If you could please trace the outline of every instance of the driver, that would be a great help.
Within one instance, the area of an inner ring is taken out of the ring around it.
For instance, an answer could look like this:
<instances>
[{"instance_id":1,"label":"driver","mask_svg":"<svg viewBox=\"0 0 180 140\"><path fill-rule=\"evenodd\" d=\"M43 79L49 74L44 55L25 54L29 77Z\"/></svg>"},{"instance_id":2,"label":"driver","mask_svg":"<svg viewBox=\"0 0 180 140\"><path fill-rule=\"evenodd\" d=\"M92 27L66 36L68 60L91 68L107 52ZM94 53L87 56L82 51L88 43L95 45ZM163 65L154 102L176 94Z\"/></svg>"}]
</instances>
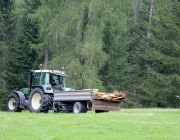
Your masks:
<instances>
[{"instance_id":1,"label":"driver","mask_svg":"<svg viewBox=\"0 0 180 140\"><path fill-rule=\"evenodd\" d=\"M50 76L50 84L55 83L55 81L52 76L51 74Z\"/></svg>"}]
</instances>

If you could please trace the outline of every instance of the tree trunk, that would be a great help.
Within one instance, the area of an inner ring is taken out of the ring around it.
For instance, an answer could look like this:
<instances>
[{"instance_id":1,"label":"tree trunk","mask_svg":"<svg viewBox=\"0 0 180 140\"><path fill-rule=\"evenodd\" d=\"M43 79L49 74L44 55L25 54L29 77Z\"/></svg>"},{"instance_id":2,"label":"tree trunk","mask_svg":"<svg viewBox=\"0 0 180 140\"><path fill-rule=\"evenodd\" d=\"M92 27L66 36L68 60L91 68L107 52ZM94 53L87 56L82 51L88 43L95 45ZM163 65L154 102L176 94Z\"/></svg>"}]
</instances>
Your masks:
<instances>
[{"instance_id":1,"label":"tree trunk","mask_svg":"<svg viewBox=\"0 0 180 140\"><path fill-rule=\"evenodd\" d=\"M81 47L83 47L83 43L85 39L85 37L86 37L84 33L86 29L88 22L89 18L88 17L88 13L89 11L87 7L84 9L83 22L82 28L81 39ZM83 73L83 68L85 64L85 59L83 55L81 54L79 54L79 60L82 67L82 69L80 73L81 85L80 84L78 88L80 89L84 89L85 87L85 83L84 82L85 80L83 76L84 71Z\"/></svg>"},{"instance_id":2,"label":"tree trunk","mask_svg":"<svg viewBox=\"0 0 180 140\"><path fill-rule=\"evenodd\" d=\"M153 10L154 0L151 0L150 4L149 15L148 28L147 34L147 38L150 39L150 33L152 21L151 22ZM149 46L149 42L146 43L146 48L145 52L148 53ZM148 64L146 60L145 62L145 66L146 68ZM146 76L145 73L143 77L145 80ZM147 9L146 8L146 10L147 10Z\"/></svg>"},{"instance_id":3,"label":"tree trunk","mask_svg":"<svg viewBox=\"0 0 180 140\"><path fill-rule=\"evenodd\" d=\"M149 8L149 14L148 27L147 34L147 38L150 39L150 31L151 27L150 29L152 22L151 21L153 9L154 0L151 0L150 5L150 10L148 4L146 7L146 11L147 13ZM145 53L148 53L149 46L149 42L146 42L146 46ZM146 68L148 64L147 61L148 60L145 60L144 65L145 69ZM145 82L146 76L146 74L143 74L143 78ZM144 82L140 85L144 86Z\"/></svg>"},{"instance_id":4,"label":"tree trunk","mask_svg":"<svg viewBox=\"0 0 180 140\"><path fill-rule=\"evenodd\" d=\"M45 67L43 68L48 69L48 60L49 54L48 45L46 43L45 50Z\"/></svg>"},{"instance_id":5,"label":"tree trunk","mask_svg":"<svg viewBox=\"0 0 180 140\"><path fill-rule=\"evenodd\" d=\"M149 15L149 22L147 23L149 23L147 35L147 38L150 39L150 27L152 23L151 18L152 20L152 16L153 10L154 0L151 0L150 8Z\"/></svg>"},{"instance_id":6,"label":"tree trunk","mask_svg":"<svg viewBox=\"0 0 180 140\"><path fill-rule=\"evenodd\" d=\"M49 45L48 38L49 28L48 30L49 24L48 25L49 21L48 14L45 21L46 32L45 37L45 44L46 42L45 49L45 67L43 68L48 69L48 65L49 55ZM50 0L46 0L47 5L49 1Z\"/></svg>"},{"instance_id":7,"label":"tree trunk","mask_svg":"<svg viewBox=\"0 0 180 140\"><path fill-rule=\"evenodd\" d=\"M48 64L49 52L48 39L48 19L46 22L46 38L45 43L46 41L45 52L45 69L48 69Z\"/></svg>"},{"instance_id":8,"label":"tree trunk","mask_svg":"<svg viewBox=\"0 0 180 140\"><path fill-rule=\"evenodd\" d=\"M136 24L137 20L137 16L139 4L139 0L136 0L136 4L134 16L134 24Z\"/></svg>"},{"instance_id":9,"label":"tree trunk","mask_svg":"<svg viewBox=\"0 0 180 140\"><path fill-rule=\"evenodd\" d=\"M134 14L134 23L135 25L137 21L137 17L139 5L139 0L136 0L136 4ZM133 44L130 48L130 51L134 51L135 50L135 46ZM135 36L135 32L133 30L133 36ZM130 64L132 65L132 60L130 60Z\"/></svg>"}]
</instances>

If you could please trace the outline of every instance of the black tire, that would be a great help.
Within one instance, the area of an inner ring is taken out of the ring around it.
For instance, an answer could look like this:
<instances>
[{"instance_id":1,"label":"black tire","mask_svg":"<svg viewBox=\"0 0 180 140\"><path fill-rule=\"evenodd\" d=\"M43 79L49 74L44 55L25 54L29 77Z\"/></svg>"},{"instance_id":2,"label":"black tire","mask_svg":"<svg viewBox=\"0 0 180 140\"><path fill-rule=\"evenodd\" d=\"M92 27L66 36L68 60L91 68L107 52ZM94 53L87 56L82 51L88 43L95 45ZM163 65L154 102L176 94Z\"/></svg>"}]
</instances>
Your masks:
<instances>
[{"instance_id":1,"label":"black tire","mask_svg":"<svg viewBox=\"0 0 180 140\"><path fill-rule=\"evenodd\" d=\"M58 103L54 103L54 105L53 109L54 113L59 113L60 111L58 107Z\"/></svg>"},{"instance_id":2,"label":"black tire","mask_svg":"<svg viewBox=\"0 0 180 140\"><path fill-rule=\"evenodd\" d=\"M103 113L108 112L110 111L102 110L95 110L95 113Z\"/></svg>"},{"instance_id":3,"label":"black tire","mask_svg":"<svg viewBox=\"0 0 180 140\"><path fill-rule=\"evenodd\" d=\"M24 109L22 108L20 108L20 101L19 96L15 94L10 94L12 95L9 95L7 99L6 106L7 111L12 112L20 112Z\"/></svg>"},{"instance_id":4,"label":"black tire","mask_svg":"<svg viewBox=\"0 0 180 140\"><path fill-rule=\"evenodd\" d=\"M41 91L43 90L39 88L36 88L32 90L29 97L29 106L30 112L34 112L38 113L41 112L48 113L49 109L49 96L43 93L45 92Z\"/></svg>"},{"instance_id":5,"label":"black tire","mask_svg":"<svg viewBox=\"0 0 180 140\"><path fill-rule=\"evenodd\" d=\"M87 112L87 108L85 104L81 102L75 102L75 103L73 107L73 113L77 114L80 113L86 113Z\"/></svg>"},{"instance_id":6,"label":"black tire","mask_svg":"<svg viewBox=\"0 0 180 140\"><path fill-rule=\"evenodd\" d=\"M50 110L53 110L53 96L52 95L48 95L49 107Z\"/></svg>"}]
</instances>

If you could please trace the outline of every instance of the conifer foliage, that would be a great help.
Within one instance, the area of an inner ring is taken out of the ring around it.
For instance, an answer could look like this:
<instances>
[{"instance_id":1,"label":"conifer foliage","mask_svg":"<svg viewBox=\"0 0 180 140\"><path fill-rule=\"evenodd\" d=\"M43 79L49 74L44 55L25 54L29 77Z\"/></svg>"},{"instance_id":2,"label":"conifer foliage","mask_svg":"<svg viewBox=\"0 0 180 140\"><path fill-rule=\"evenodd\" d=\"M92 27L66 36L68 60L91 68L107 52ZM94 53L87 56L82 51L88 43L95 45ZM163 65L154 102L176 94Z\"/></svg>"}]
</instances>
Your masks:
<instances>
[{"instance_id":1,"label":"conifer foliage","mask_svg":"<svg viewBox=\"0 0 180 140\"><path fill-rule=\"evenodd\" d=\"M23 87L26 87L26 82L24 78L23 80L22 73L26 71L32 69L32 68L34 61L36 61L37 54L35 50L31 49L31 45L33 44L37 44L38 40L38 28L36 25L36 23L31 23L31 22L27 17L28 14L33 12L33 11L37 6L38 8L39 2L35 3L35 1L25 1L26 7L27 8L22 15L22 16L16 19L16 25L14 29L15 30L17 31L13 38L17 41L12 44L8 45L8 55L7 62L6 66L7 66L6 70L6 74L4 78L7 84L6 85L9 90L19 89ZM16 9L19 10L21 9Z\"/></svg>"},{"instance_id":2,"label":"conifer foliage","mask_svg":"<svg viewBox=\"0 0 180 140\"><path fill-rule=\"evenodd\" d=\"M9 0L0 0L0 86L3 92L21 88L25 86L25 81L21 77L21 73L31 69L38 69L38 63L44 63L44 69L61 69L62 65L69 76L67 80L67 86L76 89L93 88L97 88L101 91L110 91L117 90L127 94L123 104L124 107L179 107L180 87L180 27L180 1L144 0L128 0L124 1L116 0L80 0L76 1L60 0L23 0L19 1Z\"/></svg>"},{"instance_id":3,"label":"conifer foliage","mask_svg":"<svg viewBox=\"0 0 180 140\"><path fill-rule=\"evenodd\" d=\"M3 108L3 104L5 101L7 89L6 88L5 79L3 77L4 74L6 69L6 64L8 56L7 53L7 49L8 45L10 45L12 40L11 39L12 35L14 31L14 19L13 17L14 13L12 12L14 8L14 1L8 0L0 0L0 109Z\"/></svg>"}]
</instances>

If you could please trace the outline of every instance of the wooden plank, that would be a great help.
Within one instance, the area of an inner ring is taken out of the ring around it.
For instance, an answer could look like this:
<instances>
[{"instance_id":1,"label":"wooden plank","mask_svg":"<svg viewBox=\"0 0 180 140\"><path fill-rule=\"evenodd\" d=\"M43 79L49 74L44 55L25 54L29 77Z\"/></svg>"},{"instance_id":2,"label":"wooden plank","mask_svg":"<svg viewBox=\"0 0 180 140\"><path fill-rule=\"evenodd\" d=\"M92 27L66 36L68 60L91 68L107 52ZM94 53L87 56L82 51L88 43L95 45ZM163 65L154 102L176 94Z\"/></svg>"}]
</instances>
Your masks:
<instances>
[{"instance_id":1,"label":"wooden plank","mask_svg":"<svg viewBox=\"0 0 180 140\"><path fill-rule=\"evenodd\" d=\"M104 92L93 91L93 99L97 100L95 99L104 100L111 101L120 102L125 98L125 94L124 94L121 92L117 92L117 91L113 93L106 93L108 92L104 93Z\"/></svg>"},{"instance_id":2,"label":"wooden plank","mask_svg":"<svg viewBox=\"0 0 180 140\"><path fill-rule=\"evenodd\" d=\"M122 103L109 101L99 100L93 100L92 109L93 110L100 110L115 111L119 111L120 109L120 104Z\"/></svg>"}]
</instances>

